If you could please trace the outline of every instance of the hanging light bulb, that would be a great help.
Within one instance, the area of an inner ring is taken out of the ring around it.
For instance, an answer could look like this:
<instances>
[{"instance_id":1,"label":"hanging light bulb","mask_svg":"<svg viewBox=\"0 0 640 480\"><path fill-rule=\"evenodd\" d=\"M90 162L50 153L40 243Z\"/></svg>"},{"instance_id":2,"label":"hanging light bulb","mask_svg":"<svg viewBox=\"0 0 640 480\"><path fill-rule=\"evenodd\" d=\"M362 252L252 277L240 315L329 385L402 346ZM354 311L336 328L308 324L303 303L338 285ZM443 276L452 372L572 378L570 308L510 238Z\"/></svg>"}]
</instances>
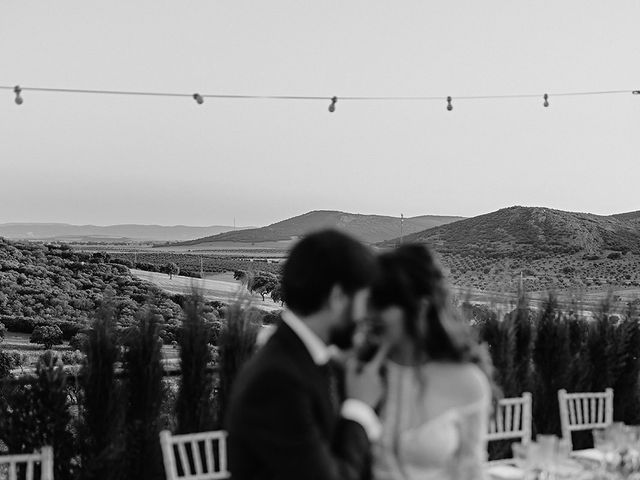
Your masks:
<instances>
[{"instance_id":1,"label":"hanging light bulb","mask_svg":"<svg viewBox=\"0 0 640 480\"><path fill-rule=\"evenodd\" d=\"M545 107L549 107L548 96L549 95L545 93L543 97L544 101L543 106Z\"/></svg>"},{"instance_id":2,"label":"hanging light bulb","mask_svg":"<svg viewBox=\"0 0 640 480\"><path fill-rule=\"evenodd\" d=\"M18 105L22 105L23 103L23 97L22 99L21 94L22 88L21 90L20 86L16 85L14 88L14 91L16 95L15 102Z\"/></svg>"},{"instance_id":3,"label":"hanging light bulb","mask_svg":"<svg viewBox=\"0 0 640 480\"><path fill-rule=\"evenodd\" d=\"M328 111L331 113L335 112L336 106L336 105L338 98L335 96L331 98L331 103L328 108Z\"/></svg>"},{"instance_id":4,"label":"hanging light bulb","mask_svg":"<svg viewBox=\"0 0 640 480\"><path fill-rule=\"evenodd\" d=\"M450 96L448 96L447 99L447 109L448 111L452 111L453 109L452 101L452 97Z\"/></svg>"},{"instance_id":5,"label":"hanging light bulb","mask_svg":"<svg viewBox=\"0 0 640 480\"><path fill-rule=\"evenodd\" d=\"M194 93L193 96L194 100L200 105L204 103L204 98L198 93Z\"/></svg>"}]
</instances>

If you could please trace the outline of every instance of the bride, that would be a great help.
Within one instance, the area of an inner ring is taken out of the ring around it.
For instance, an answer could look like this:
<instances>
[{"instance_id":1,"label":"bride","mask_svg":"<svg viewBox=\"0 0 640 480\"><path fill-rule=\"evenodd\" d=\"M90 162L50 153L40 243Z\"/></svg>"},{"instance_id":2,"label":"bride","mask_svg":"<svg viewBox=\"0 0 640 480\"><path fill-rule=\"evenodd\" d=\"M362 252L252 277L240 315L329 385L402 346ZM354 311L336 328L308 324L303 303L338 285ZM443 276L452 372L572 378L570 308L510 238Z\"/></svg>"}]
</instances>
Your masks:
<instances>
[{"instance_id":1,"label":"bride","mask_svg":"<svg viewBox=\"0 0 640 480\"><path fill-rule=\"evenodd\" d=\"M492 395L488 377L480 366L483 358L464 325L449 314L447 291L442 273L427 248L420 245L407 245L380 256L381 276L372 291L371 298L376 320L384 332L384 340L390 349L385 367L387 386L386 398L380 410L383 432L382 438L374 445L373 476L376 480L473 480L483 478L482 467L486 459L486 435Z\"/></svg>"}]
</instances>

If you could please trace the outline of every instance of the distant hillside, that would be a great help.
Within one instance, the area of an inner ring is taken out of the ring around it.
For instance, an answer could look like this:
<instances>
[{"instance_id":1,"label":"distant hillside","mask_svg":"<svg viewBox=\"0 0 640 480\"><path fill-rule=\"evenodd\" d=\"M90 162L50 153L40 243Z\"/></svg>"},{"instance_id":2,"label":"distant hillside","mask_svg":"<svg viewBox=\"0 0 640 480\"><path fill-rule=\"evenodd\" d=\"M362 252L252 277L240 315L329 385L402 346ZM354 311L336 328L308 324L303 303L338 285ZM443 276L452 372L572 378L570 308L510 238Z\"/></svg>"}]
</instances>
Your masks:
<instances>
[{"instance_id":1,"label":"distant hillside","mask_svg":"<svg viewBox=\"0 0 640 480\"><path fill-rule=\"evenodd\" d=\"M613 215L611 216L614 218L624 221L632 223L636 225L640 228L640 210L637 211L624 213Z\"/></svg>"},{"instance_id":2,"label":"distant hillside","mask_svg":"<svg viewBox=\"0 0 640 480\"><path fill-rule=\"evenodd\" d=\"M480 253L490 256L509 256L518 255L536 258L550 254L574 254L579 252L590 253L608 251L619 251L640 254L640 230L626 221L613 217L598 216L592 214L568 212L543 208L517 206L482 215L406 236L406 241L416 241L428 243L441 252L462 253Z\"/></svg>"},{"instance_id":3,"label":"distant hillside","mask_svg":"<svg viewBox=\"0 0 640 480\"><path fill-rule=\"evenodd\" d=\"M534 290L553 288L576 288L629 287L640 286L640 227L628 219L562 211L545 208L516 206L408 235L403 240L427 243L440 255L442 263L450 273L450 280L456 285L484 289L517 289L521 278L526 288ZM384 247L395 245L395 239L380 244Z\"/></svg>"},{"instance_id":4,"label":"distant hillside","mask_svg":"<svg viewBox=\"0 0 640 480\"><path fill-rule=\"evenodd\" d=\"M188 240L204 236L213 235L232 230L231 226L217 226L199 227L178 225L174 226L126 224L106 226L84 225L74 225L59 223L6 223L0 225L0 237L15 239L91 242L156 241L160 242Z\"/></svg>"},{"instance_id":5,"label":"distant hillside","mask_svg":"<svg viewBox=\"0 0 640 480\"><path fill-rule=\"evenodd\" d=\"M387 216L354 214L336 211L314 211L264 227L232 232L228 232L191 241L173 244L183 246L192 246L210 243L226 242L247 243L278 242L290 242L301 236L322 228L336 228L344 231L368 243L376 243L400 236L400 218ZM405 218L403 224L403 233L409 234L433 227L446 224L460 220L463 217L427 216Z\"/></svg>"},{"instance_id":6,"label":"distant hillside","mask_svg":"<svg viewBox=\"0 0 640 480\"><path fill-rule=\"evenodd\" d=\"M410 222L412 226L415 225L422 225L424 229L428 229L448 224L459 221L464 219L466 217L454 216L444 216L424 215L422 216L412 217L404 220L406 227L406 221ZM406 229L403 230L407 233ZM407 232L409 233L415 233L413 232Z\"/></svg>"}]
</instances>

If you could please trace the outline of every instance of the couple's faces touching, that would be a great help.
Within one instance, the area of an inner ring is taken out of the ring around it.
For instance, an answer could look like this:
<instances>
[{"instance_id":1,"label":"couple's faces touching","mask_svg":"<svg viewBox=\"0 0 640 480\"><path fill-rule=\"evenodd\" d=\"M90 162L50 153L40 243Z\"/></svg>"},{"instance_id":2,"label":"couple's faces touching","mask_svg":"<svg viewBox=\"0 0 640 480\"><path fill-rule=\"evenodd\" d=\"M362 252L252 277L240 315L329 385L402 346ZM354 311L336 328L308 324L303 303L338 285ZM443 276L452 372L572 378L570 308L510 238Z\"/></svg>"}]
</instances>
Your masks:
<instances>
[{"instance_id":1,"label":"couple's faces touching","mask_svg":"<svg viewBox=\"0 0 640 480\"><path fill-rule=\"evenodd\" d=\"M392 305L380 310L372 309L372 322L377 325L380 331L383 332L384 341L388 343L391 348L402 344L408 341L413 341L410 334L407 330L407 320L405 311L399 306ZM427 334L426 318L429 305L428 300L424 299L420 303L418 311L415 318L410 320L415 323L414 330L415 334L420 338L424 338Z\"/></svg>"},{"instance_id":2,"label":"couple's faces touching","mask_svg":"<svg viewBox=\"0 0 640 480\"><path fill-rule=\"evenodd\" d=\"M390 306L380 310L373 308L370 302L370 292L369 288L359 290L351 296L345 294L341 287L335 286L330 296L329 305L335 322L330 330L329 343L343 350L349 350L353 345L356 332L367 331L377 336L391 347L403 342L407 336L405 325L405 314L402 308L397 306Z\"/></svg>"},{"instance_id":3,"label":"couple's faces touching","mask_svg":"<svg viewBox=\"0 0 640 480\"><path fill-rule=\"evenodd\" d=\"M332 309L333 316L336 320L330 331L329 342L343 350L348 350L354 345L354 337L363 332L374 335L377 339L391 347L395 347L409 340L409 335L406 328L405 312L401 307L393 305L382 309L377 309L372 306L370 300L370 289L359 290L352 296L346 295L338 285L333 289L329 304ZM428 300L423 300L416 318L425 318L428 305ZM418 334L423 337L426 333L426 326L424 322L417 322L416 329Z\"/></svg>"}]
</instances>

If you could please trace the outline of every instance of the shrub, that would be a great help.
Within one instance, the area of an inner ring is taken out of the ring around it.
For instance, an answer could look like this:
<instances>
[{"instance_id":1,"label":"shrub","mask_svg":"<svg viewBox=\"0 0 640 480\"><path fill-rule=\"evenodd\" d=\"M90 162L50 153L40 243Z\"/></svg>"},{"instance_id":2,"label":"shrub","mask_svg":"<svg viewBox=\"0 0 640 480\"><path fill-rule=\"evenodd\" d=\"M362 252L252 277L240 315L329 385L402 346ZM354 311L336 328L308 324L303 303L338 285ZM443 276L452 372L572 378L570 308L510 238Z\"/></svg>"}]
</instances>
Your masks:
<instances>
[{"instance_id":1,"label":"shrub","mask_svg":"<svg viewBox=\"0 0 640 480\"><path fill-rule=\"evenodd\" d=\"M46 444L54 447L54 478L63 480L76 478L78 464L76 456L76 447L71 430L71 417L69 411L67 376L61 366L57 364L55 357L51 355L39 362L35 381L32 385L15 387L0 398L0 438L7 446L12 453L30 453Z\"/></svg>"},{"instance_id":2,"label":"shrub","mask_svg":"<svg viewBox=\"0 0 640 480\"><path fill-rule=\"evenodd\" d=\"M217 399L218 405L218 427L222 425L234 380L241 368L254 352L257 335L262 323L262 315L259 311L237 301L228 307L223 323L223 328L220 339L219 348L219 371L220 385Z\"/></svg>"},{"instance_id":3,"label":"shrub","mask_svg":"<svg viewBox=\"0 0 640 480\"><path fill-rule=\"evenodd\" d=\"M58 345L62 344L63 338L62 330L56 325L40 325L35 328L32 333L30 339L30 343L43 345L46 350L51 349L53 345Z\"/></svg>"},{"instance_id":4,"label":"shrub","mask_svg":"<svg viewBox=\"0 0 640 480\"><path fill-rule=\"evenodd\" d=\"M69 351L62 352L61 359L62 363L66 365L81 365L85 358L79 350L69 352Z\"/></svg>"},{"instance_id":5,"label":"shrub","mask_svg":"<svg viewBox=\"0 0 640 480\"><path fill-rule=\"evenodd\" d=\"M479 340L487 344L492 363L495 369L494 374L495 380L502 389L505 395L509 396L514 394L514 377L515 371L514 366L515 342L515 330L512 322L498 320L496 316L491 316L478 323L477 327Z\"/></svg>"},{"instance_id":6,"label":"shrub","mask_svg":"<svg viewBox=\"0 0 640 480\"><path fill-rule=\"evenodd\" d=\"M640 344L640 324L629 315L618 325L616 339L619 344L617 351L622 363L619 367L618 377L612 386L615 392L614 401L614 412L615 420L622 421L628 424L635 425L640 422L639 396L640 388L640 357L637 352Z\"/></svg>"},{"instance_id":7,"label":"shrub","mask_svg":"<svg viewBox=\"0 0 640 480\"><path fill-rule=\"evenodd\" d=\"M200 272L198 271L191 270L179 268L179 275L194 278L200 278Z\"/></svg>"},{"instance_id":8,"label":"shrub","mask_svg":"<svg viewBox=\"0 0 640 480\"><path fill-rule=\"evenodd\" d=\"M0 350L0 379L5 377L9 375L10 371L13 367L13 363L10 355Z\"/></svg>"},{"instance_id":9,"label":"shrub","mask_svg":"<svg viewBox=\"0 0 640 480\"><path fill-rule=\"evenodd\" d=\"M110 262L111 258L109 253L105 252L96 252L91 255L90 263L106 263Z\"/></svg>"},{"instance_id":10,"label":"shrub","mask_svg":"<svg viewBox=\"0 0 640 480\"><path fill-rule=\"evenodd\" d=\"M88 343L89 337L86 333L76 333L69 341L69 345L72 350L86 351L85 350Z\"/></svg>"},{"instance_id":11,"label":"shrub","mask_svg":"<svg viewBox=\"0 0 640 480\"><path fill-rule=\"evenodd\" d=\"M163 477L161 452L158 437L161 427L159 423L160 411L164 392L161 341L159 335L162 317L156 313L151 304L139 313L137 325L132 328L127 340L127 348L124 355L125 387L126 402L125 411L125 441L124 478L145 480Z\"/></svg>"},{"instance_id":12,"label":"shrub","mask_svg":"<svg viewBox=\"0 0 640 480\"><path fill-rule=\"evenodd\" d=\"M178 265L175 263L171 262L162 267L162 272L167 273L171 279L173 275L177 275L180 273L180 269Z\"/></svg>"},{"instance_id":13,"label":"shrub","mask_svg":"<svg viewBox=\"0 0 640 480\"><path fill-rule=\"evenodd\" d=\"M4 341L5 336L6 332L6 328L4 324L0 322L0 343Z\"/></svg>"},{"instance_id":14,"label":"shrub","mask_svg":"<svg viewBox=\"0 0 640 480\"><path fill-rule=\"evenodd\" d=\"M133 262L130 261L125 259L116 258L112 258L110 262L110 263L115 264L123 265L129 268L133 268Z\"/></svg>"},{"instance_id":15,"label":"shrub","mask_svg":"<svg viewBox=\"0 0 640 480\"><path fill-rule=\"evenodd\" d=\"M527 302L525 297L521 296L516 310L507 315L504 322L508 324L512 324L514 347L514 356L513 365L515 369L509 391L505 390L504 393L507 396L520 396L524 392L531 392L533 389L533 375L531 358L535 337L535 316L533 312L527 308Z\"/></svg>"},{"instance_id":16,"label":"shrub","mask_svg":"<svg viewBox=\"0 0 640 480\"><path fill-rule=\"evenodd\" d=\"M62 331L62 338L68 340L75 335L85 328L86 328L86 324L83 322L63 320L56 320L54 324ZM44 324L48 324L43 322L42 322Z\"/></svg>"},{"instance_id":17,"label":"shrub","mask_svg":"<svg viewBox=\"0 0 640 480\"><path fill-rule=\"evenodd\" d=\"M565 318L559 312L555 298L550 296L537 322L537 335L533 350L533 360L535 368L535 390L533 394L536 401L534 406L535 426L535 431L539 433L560 435L559 418L559 410L557 398L557 390L567 387L568 373L567 369L571 366L571 359L569 351L569 329Z\"/></svg>"},{"instance_id":18,"label":"shrub","mask_svg":"<svg viewBox=\"0 0 640 480\"><path fill-rule=\"evenodd\" d=\"M178 338L178 342L180 346L180 361L182 374L176 402L176 413L177 429L179 433L187 433L211 430L214 425L213 406L213 385L211 377L207 374L207 369L212 359L209 347L210 330L203 313L203 299L195 290L189 298L185 299L183 326Z\"/></svg>"},{"instance_id":19,"label":"shrub","mask_svg":"<svg viewBox=\"0 0 640 480\"><path fill-rule=\"evenodd\" d=\"M13 351L7 354L11 357L12 367L13 368L15 368L20 367L27 363L28 359L28 358L25 354L21 354L21 353L17 351Z\"/></svg>"},{"instance_id":20,"label":"shrub","mask_svg":"<svg viewBox=\"0 0 640 480\"><path fill-rule=\"evenodd\" d=\"M22 333L32 333L32 332L36 325L36 323L34 319L26 317L3 315L0 318L0 319L6 327L8 331Z\"/></svg>"},{"instance_id":21,"label":"shrub","mask_svg":"<svg viewBox=\"0 0 640 480\"><path fill-rule=\"evenodd\" d=\"M139 262L135 264L135 268L141 270L153 272L157 272L159 271L158 266L155 265L151 263Z\"/></svg>"},{"instance_id":22,"label":"shrub","mask_svg":"<svg viewBox=\"0 0 640 480\"><path fill-rule=\"evenodd\" d=\"M80 429L82 467L82 479L96 479L105 480L122 478L118 471L123 447L121 436L122 413L121 408L121 395L115 378L114 365L118 359L119 347L116 342L115 326L116 322L113 292L108 290L105 294L105 300L98 311L89 335L86 351L87 356L81 377L83 422Z\"/></svg>"}]
</instances>

